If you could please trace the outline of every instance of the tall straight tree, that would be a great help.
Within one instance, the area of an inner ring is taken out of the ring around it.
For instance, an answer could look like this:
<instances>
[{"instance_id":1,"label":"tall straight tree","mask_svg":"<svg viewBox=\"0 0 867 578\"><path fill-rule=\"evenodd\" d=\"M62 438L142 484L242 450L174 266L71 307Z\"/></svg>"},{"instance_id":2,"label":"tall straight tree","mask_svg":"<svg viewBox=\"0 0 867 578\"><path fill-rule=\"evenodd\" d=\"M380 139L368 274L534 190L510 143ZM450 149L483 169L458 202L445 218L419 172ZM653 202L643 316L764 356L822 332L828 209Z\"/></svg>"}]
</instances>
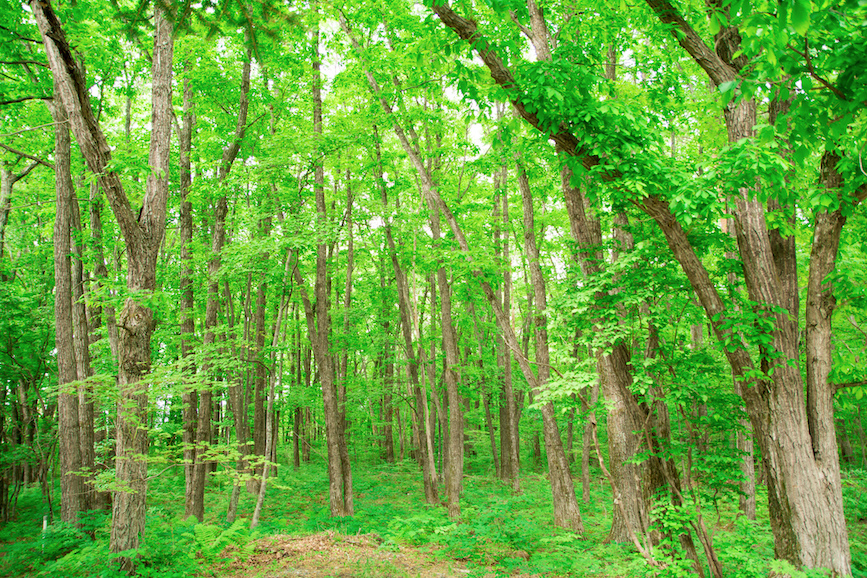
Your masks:
<instances>
[{"instance_id":1,"label":"tall straight tree","mask_svg":"<svg viewBox=\"0 0 867 578\"><path fill-rule=\"evenodd\" d=\"M440 320L445 358L444 378L449 411L448 428L448 442L445 448L445 475L449 515L454 520L460 515L460 498L463 474L463 420L458 385L459 378L456 370L459 360L456 333L452 316L451 290L446 267L440 262L435 275L441 301L440 310ZM383 97L378 82L365 64L364 70L371 93L377 98L383 110L388 116L404 151L410 159L419 176L424 196L428 205L429 221L432 239L435 246L440 246L442 237L440 209L431 193L436 187L429 167L422 160L419 143L414 130L407 131L399 122L390 103ZM341 26L351 41L356 52L361 52L360 45L344 16L340 14Z\"/></svg>"},{"instance_id":2,"label":"tall straight tree","mask_svg":"<svg viewBox=\"0 0 867 578\"><path fill-rule=\"evenodd\" d=\"M392 265L395 274L398 296L398 303L401 326L407 360L410 383L416 403L415 411L419 428L419 454L422 467L425 496L426 502L432 504L438 502L438 486L432 440L433 436L431 429L430 420L426 419L427 402L420 383L419 374L419 364L412 338L412 319L416 317L410 297L408 275L400 263L397 245L394 238L391 220L386 218L385 227L385 234ZM380 141L377 126L374 127L376 167L378 176L377 181L383 208L387 214L388 202L388 195L385 183Z\"/></svg>"},{"instance_id":3,"label":"tall straight tree","mask_svg":"<svg viewBox=\"0 0 867 578\"><path fill-rule=\"evenodd\" d=\"M148 387L145 379L151 368L150 342L154 327L153 312L147 304L147 295L156 288L156 265L164 234L168 189L169 150L172 118L171 97L173 28L160 7L156 9L152 70L152 100L149 163L151 171L148 177L142 207L138 216L134 213L119 177L110 167L111 149L93 113L84 75L75 58L58 19L49 1L33 0L29 6L38 24L47 58L58 89L59 99L66 111L72 129L89 169L96 175L108 198L123 236L127 255L127 288L129 293L118 319L119 334L118 350L117 479L125 488L115 493L110 547L114 553L137 548L145 527L145 510L147 487L147 411ZM121 559L121 568L132 571L135 560L125 557Z\"/></svg>"},{"instance_id":4,"label":"tall straight tree","mask_svg":"<svg viewBox=\"0 0 867 578\"><path fill-rule=\"evenodd\" d=\"M344 422L341 416L335 378L335 361L331 352L331 317L329 307L330 283L328 276L328 242L327 238L328 222L325 194L323 160L319 158L315 160L314 179L314 189L317 219L316 278L314 288L316 303L311 303L299 270L295 267L295 277L301 290L307 321L308 332L319 373L325 415L327 455L329 479L329 496L330 512L333 517L351 516L354 512L351 470L346 445ZM313 124L317 142L321 142L322 132L322 89L319 21L318 13L312 34Z\"/></svg>"},{"instance_id":5,"label":"tall straight tree","mask_svg":"<svg viewBox=\"0 0 867 578\"><path fill-rule=\"evenodd\" d=\"M55 127L55 172L56 214L54 228L55 321L55 340L57 352L58 383L60 390L58 395L59 443L61 474L61 520L70 523L77 521L78 513L84 510L84 489L83 478L78 473L82 465L79 441L80 433L78 396L69 390L70 384L79 379L74 348L73 305L73 291L70 252L72 209L75 198L70 168L71 162L71 149L70 134L65 110L59 100L49 104Z\"/></svg>"}]
</instances>

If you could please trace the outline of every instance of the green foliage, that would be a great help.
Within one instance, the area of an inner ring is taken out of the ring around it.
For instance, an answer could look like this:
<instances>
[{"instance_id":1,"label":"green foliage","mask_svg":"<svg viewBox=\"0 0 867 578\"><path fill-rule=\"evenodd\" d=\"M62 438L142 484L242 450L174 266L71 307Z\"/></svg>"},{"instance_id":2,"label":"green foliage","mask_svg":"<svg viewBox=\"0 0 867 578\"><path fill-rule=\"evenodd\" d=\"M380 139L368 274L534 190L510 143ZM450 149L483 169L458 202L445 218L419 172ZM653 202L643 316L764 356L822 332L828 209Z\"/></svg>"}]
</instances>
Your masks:
<instances>
[{"instance_id":1,"label":"green foliage","mask_svg":"<svg viewBox=\"0 0 867 578\"><path fill-rule=\"evenodd\" d=\"M243 559L252 554L255 544L249 528L249 522L243 518L238 518L234 523L227 527L205 524L196 524L193 528L192 536L197 550L206 561L213 562L227 553L234 559Z\"/></svg>"}]
</instances>

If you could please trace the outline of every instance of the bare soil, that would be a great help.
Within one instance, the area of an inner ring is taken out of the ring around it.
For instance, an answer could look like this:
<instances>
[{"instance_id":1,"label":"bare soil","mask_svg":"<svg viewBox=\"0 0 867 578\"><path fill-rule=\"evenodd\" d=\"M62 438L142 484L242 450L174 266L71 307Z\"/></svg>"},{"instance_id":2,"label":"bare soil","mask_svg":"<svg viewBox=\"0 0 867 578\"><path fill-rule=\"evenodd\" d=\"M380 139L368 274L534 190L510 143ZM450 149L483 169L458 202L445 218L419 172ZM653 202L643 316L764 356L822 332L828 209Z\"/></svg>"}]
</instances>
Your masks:
<instances>
[{"instance_id":1,"label":"bare soil","mask_svg":"<svg viewBox=\"0 0 867 578\"><path fill-rule=\"evenodd\" d=\"M445 560L438 556L430 549L416 548L393 544L383 545L381 538L374 534L348 536L328 531L306 536L271 536L258 540L252 555L248 558L230 563L217 575L221 578L354 578L358 577L383 578L447 578L467 576L471 573L464 562L452 560ZM484 578L492 578L505 575L491 570ZM515 578L532 578L526 574L515 574Z\"/></svg>"}]
</instances>

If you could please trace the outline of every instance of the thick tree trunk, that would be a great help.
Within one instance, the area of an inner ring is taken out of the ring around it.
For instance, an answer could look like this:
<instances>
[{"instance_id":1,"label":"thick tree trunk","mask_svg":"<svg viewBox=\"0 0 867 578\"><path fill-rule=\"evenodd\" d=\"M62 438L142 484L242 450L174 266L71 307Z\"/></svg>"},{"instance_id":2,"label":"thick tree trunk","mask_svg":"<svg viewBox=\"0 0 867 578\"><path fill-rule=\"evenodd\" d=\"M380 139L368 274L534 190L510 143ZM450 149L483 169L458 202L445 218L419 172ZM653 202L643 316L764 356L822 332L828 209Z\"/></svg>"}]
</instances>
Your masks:
<instances>
[{"instance_id":1,"label":"thick tree trunk","mask_svg":"<svg viewBox=\"0 0 867 578\"><path fill-rule=\"evenodd\" d=\"M649 514L641 486L640 466L632 461L642 446L639 433L645 425L631 392L632 377L630 365L631 353L624 343L617 342L611 345L610 352L597 352L597 364L602 392L606 399L608 411L608 438L610 471L619 495L614 497L620 504L613 512L612 527L607 540L617 542L631 542L633 536L645 536L649 526ZM601 270L602 257L601 248L602 238L600 221L589 216L590 205L582 191L572 185L573 172L565 163L561 170L561 186L564 196L572 234L579 248L579 261L584 277L591 277Z\"/></svg>"},{"instance_id":2,"label":"thick tree trunk","mask_svg":"<svg viewBox=\"0 0 867 578\"><path fill-rule=\"evenodd\" d=\"M839 468L830 412L831 387L820 366L830 353L830 340L821 341L823 323L829 323L833 304L829 303L830 283L822 283L832 268L843 220L837 212L819 214L814 232L813 251L820 258L811 263L808 293L808 375L812 370L817 404L814 408L818 454L814 454L813 440L809 426L801 376L796 366L777 367L771 379L744 377L755 371L752 361L744 348L727 348L725 352L736 379L747 379L743 393L749 415L762 454L768 485L769 503L776 555L798 565L829 568L843 575L850 574L847 532L843 516ZM728 312L681 228L664 201L650 197L644 204L645 209L659 224L673 252L697 293L719 339L730 340L730 330L725 327ZM763 217L761 206L747 200L738 202L738 238L742 256L746 252L751 257L744 260L750 300L762 303L775 303L771 277L763 279L760 270L772 270L770 253L748 246L760 239ZM788 315L766 313L774 319L773 348L786 359L798 359L798 333Z\"/></svg>"},{"instance_id":3,"label":"thick tree trunk","mask_svg":"<svg viewBox=\"0 0 867 578\"><path fill-rule=\"evenodd\" d=\"M132 295L153 291L156 286L155 272L158 253L164 235L168 182L169 139L171 127L172 27L160 9L156 11L154 36L151 135L149 162L152 171L148 178L142 209L136 219L117 174L108 170L111 150L91 110L84 77L66 41L59 22L49 3L33 0L30 7L39 27L45 52L57 86L57 93L67 113L70 125L89 168L98 178L109 199L126 245L128 266L127 286ZM147 453L147 385L139 382L150 370L150 340L153 330L153 312L130 296L119 318L118 358L119 362L118 380L119 396L117 427L117 480L125 489L118 492L114 501L110 547L113 552L135 549L144 531L147 463L143 458ZM122 568L130 571L135 567L132 559L120 558Z\"/></svg>"},{"instance_id":4,"label":"thick tree trunk","mask_svg":"<svg viewBox=\"0 0 867 578\"><path fill-rule=\"evenodd\" d=\"M133 298L128 298L118 318L119 334L118 347L120 400L118 406L117 431L117 479L132 491L118 491L113 504L111 550L117 552L137 548L144 532L147 484L148 416L148 402L147 385L140 382L150 371L150 342L154 327L152 310ZM140 246L127 239L128 265L127 286L132 293L153 291L156 287L156 264L164 232L168 186L171 121L171 90L173 45L172 26L160 8L156 10L153 58L152 132L149 157L151 173L148 177L144 204L139 221L143 226L143 241ZM133 564L131 560L121 562L124 569L131 569Z\"/></svg>"}]
</instances>

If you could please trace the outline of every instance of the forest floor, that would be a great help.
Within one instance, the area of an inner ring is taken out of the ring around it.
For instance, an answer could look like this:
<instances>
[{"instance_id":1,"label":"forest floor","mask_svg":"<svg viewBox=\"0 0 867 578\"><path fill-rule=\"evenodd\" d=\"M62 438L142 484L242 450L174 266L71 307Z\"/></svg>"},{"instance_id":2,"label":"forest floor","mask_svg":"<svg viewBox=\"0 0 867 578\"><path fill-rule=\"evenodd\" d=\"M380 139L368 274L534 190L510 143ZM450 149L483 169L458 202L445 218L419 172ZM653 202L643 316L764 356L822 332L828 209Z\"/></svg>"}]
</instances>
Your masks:
<instances>
[{"instance_id":1,"label":"forest floor","mask_svg":"<svg viewBox=\"0 0 867 578\"><path fill-rule=\"evenodd\" d=\"M258 540L254 552L249 558L228 564L225 571L218 573L223 578L252 578L260 576L270 578L352 578L356 577L411 578L446 578L468 576L474 571L467 568L467 563L436 557L437 548L432 546L424 548L397 545L382 549L383 540L378 534L354 535L347 536L327 531L305 536L272 536ZM528 578L542 574L509 574L516 578ZM493 570L484 574L485 578L494 578L499 574Z\"/></svg>"},{"instance_id":2,"label":"forest floor","mask_svg":"<svg viewBox=\"0 0 867 578\"><path fill-rule=\"evenodd\" d=\"M355 516L331 519L327 501L327 473L323 465L306 464L299 470L281 465L277 477L270 481L260 524L254 530L249 527L256 496L243 491L235 523L226 524L225 515L233 483L227 471L214 474L208 487L205 520L183 519L184 478L182 469L161 470L148 487L147 532L138 553L140 576L157 578L327 578L372 577L418 578L591 577L606 578L662 576L668 578L691 576L695 572L676 546L662 544L655 549L655 556L666 564L666 571L650 568L630 544L605 544L611 521L612 506L609 488L599 472L594 472L588 503L580 502L586 531L582 536L552 526L551 495L546 475L529 471L522 476L522 493L516 496L490 473L491 465L479 460L467 464L460 520L449 520L444 507L425 505L418 467L411 461L385 465L373 459L357 459L353 464ZM86 518L83 530L55 523L42 532L42 520L48 509L37 486L23 490L18 501L16 519L0 527L0 577L120 578L108 547L110 512L93 512ZM697 488L705 519L727 578L765 578L771 566L774 554L764 495L759 496L759 519L755 523L737 515L737 497L725 500L712 488ZM867 578L867 471L850 470L844 478L844 492L855 576ZM55 509L59 499L59 487L53 489ZM576 479L576 492L581 493L580 478Z\"/></svg>"}]
</instances>

